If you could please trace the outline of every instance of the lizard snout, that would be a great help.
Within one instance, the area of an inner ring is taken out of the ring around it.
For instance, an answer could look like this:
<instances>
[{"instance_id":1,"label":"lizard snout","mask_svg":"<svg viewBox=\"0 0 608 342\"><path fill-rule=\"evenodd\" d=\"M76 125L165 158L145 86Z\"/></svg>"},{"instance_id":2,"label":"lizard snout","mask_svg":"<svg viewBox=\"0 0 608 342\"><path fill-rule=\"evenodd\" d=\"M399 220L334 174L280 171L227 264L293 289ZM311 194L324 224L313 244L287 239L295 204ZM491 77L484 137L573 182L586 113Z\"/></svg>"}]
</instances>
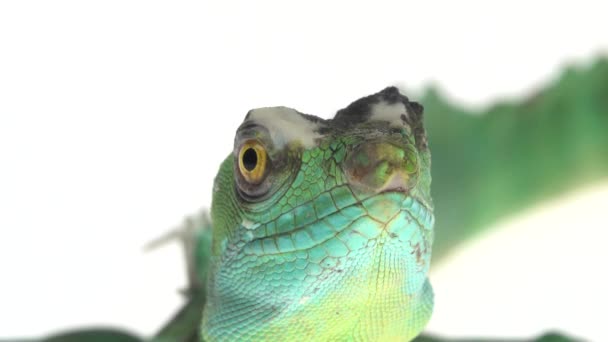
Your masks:
<instances>
[{"instance_id":1,"label":"lizard snout","mask_svg":"<svg viewBox=\"0 0 608 342\"><path fill-rule=\"evenodd\" d=\"M352 150L348 155L344 167L350 184L361 191L375 193L389 191L396 191L405 192L412 188L416 183L418 171L418 162L416 150L413 146L406 145L402 146L391 142L380 141L378 142L368 142L361 144Z\"/></svg>"}]
</instances>

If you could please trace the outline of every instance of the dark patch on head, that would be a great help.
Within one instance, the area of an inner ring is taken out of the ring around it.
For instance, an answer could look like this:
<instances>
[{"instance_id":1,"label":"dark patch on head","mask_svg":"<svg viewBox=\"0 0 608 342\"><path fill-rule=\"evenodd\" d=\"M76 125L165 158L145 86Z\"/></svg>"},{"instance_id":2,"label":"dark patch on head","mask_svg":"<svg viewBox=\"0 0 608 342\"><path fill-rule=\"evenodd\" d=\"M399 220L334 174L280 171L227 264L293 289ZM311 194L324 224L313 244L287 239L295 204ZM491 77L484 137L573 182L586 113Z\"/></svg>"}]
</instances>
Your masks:
<instances>
[{"instance_id":1,"label":"dark patch on head","mask_svg":"<svg viewBox=\"0 0 608 342\"><path fill-rule=\"evenodd\" d=\"M333 119L326 120L313 115L306 114L296 111L301 117L312 123L318 124L318 133L323 135L328 134L335 130L347 129L367 121L372 113L372 106L383 101L390 105L401 102L405 107L408 112L403 114L400 117L404 124L409 125L414 135L416 145L418 149L426 149L428 146L426 135L423 124L423 106L416 102L410 101L405 95L401 94L398 88L392 86L386 88L379 92L362 98L355 101L345 108L338 111ZM255 126L257 125L250 119L253 109L247 113L244 123L241 125L240 130Z\"/></svg>"},{"instance_id":2,"label":"dark patch on head","mask_svg":"<svg viewBox=\"0 0 608 342\"><path fill-rule=\"evenodd\" d=\"M316 116L302 113L298 111L296 112L305 119L311 122L319 124L325 124L327 120L325 120Z\"/></svg>"},{"instance_id":3,"label":"dark patch on head","mask_svg":"<svg viewBox=\"0 0 608 342\"><path fill-rule=\"evenodd\" d=\"M371 114L372 106L381 102L384 101L390 105L400 102L404 104L408 112L413 110L410 105L410 101L406 96L402 95L396 87L388 87L383 90L375 94L367 96L355 101L345 108L338 111L333 119L334 123L338 123L347 126L349 126L364 122L368 119Z\"/></svg>"},{"instance_id":4,"label":"dark patch on head","mask_svg":"<svg viewBox=\"0 0 608 342\"><path fill-rule=\"evenodd\" d=\"M422 105L416 102L410 101L405 95L401 94L398 88L394 87L388 87L383 90L375 94L367 96L355 101L345 108L338 111L333 119L330 123L334 128L339 127L347 128L364 122L368 120L372 113L372 106L384 101L390 105L400 102L404 105L408 113L400 116L402 120L411 127L418 149L427 149L427 144L426 135L423 124L423 113L424 109Z\"/></svg>"}]
</instances>

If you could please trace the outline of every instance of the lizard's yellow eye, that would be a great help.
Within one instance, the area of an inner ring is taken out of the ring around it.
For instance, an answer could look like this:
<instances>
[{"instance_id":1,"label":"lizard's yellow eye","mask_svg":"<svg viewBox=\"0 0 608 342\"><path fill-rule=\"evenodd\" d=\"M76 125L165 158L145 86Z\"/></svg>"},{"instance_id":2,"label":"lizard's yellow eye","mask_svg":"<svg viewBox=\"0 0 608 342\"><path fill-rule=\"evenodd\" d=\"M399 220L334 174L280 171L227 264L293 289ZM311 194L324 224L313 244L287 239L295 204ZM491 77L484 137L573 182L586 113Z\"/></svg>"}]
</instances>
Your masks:
<instances>
[{"instance_id":1,"label":"lizard's yellow eye","mask_svg":"<svg viewBox=\"0 0 608 342\"><path fill-rule=\"evenodd\" d=\"M243 177L248 183L257 184L263 180L267 165L267 158L266 149L256 140L249 140L242 145L239 152L238 163L239 171Z\"/></svg>"}]
</instances>

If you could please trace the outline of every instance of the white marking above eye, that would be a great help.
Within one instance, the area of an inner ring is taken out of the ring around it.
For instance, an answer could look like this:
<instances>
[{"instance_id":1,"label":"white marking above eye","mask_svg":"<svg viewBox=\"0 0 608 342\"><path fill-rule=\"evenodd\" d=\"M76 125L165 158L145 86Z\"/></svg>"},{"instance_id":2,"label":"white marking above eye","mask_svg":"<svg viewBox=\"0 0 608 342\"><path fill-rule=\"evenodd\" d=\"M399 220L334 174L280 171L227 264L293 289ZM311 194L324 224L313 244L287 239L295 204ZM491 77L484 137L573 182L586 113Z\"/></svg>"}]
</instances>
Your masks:
<instances>
[{"instance_id":1,"label":"white marking above eye","mask_svg":"<svg viewBox=\"0 0 608 342\"><path fill-rule=\"evenodd\" d=\"M401 127L405 124L402 118L402 114L409 118L409 114L404 104L400 102L390 104L385 101L380 102L372 105L371 110L371 115L368 120L371 121L382 121L389 122L390 126L395 127Z\"/></svg>"},{"instance_id":2,"label":"white marking above eye","mask_svg":"<svg viewBox=\"0 0 608 342\"><path fill-rule=\"evenodd\" d=\"M286 107L268 107L251 110L248 121L254 121L266 127L270 133L272 140L276 147L281 148L291 142L300 142L302 146L308 149L317 146L316 140L323 137L318 132L319 128L319 124L309 120L304 117L294 109Z\"/></svg>"}]
</instances>

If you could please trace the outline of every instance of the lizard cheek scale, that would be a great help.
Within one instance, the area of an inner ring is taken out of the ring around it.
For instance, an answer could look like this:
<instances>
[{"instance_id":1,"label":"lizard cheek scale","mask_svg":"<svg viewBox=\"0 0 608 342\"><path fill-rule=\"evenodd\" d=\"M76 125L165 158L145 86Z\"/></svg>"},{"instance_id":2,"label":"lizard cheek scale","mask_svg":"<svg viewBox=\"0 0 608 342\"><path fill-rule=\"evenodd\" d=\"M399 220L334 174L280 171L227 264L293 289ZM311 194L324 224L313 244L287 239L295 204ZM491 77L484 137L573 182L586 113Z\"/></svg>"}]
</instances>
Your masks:
<instances>
[{"instance_id":1,"label":"lizard cheek scale","mask_svg":"<svg viewBox=\"0 0 608 342\"><path fill-rule=\"evenodd\" d=\"M285 107L260 108L250 111L236 133L234 151L223 163L217 176L211 211L213 232L206 301L201 330L204 341L331 340L376 341L381 340L409 341L420 333L430 318L433 306L433 293L427 278L433 241L433 206L430 194L430 155L422 122L422 106L410 100L391 86L376 94L360 99L336 113L333 119L326 120Z\"/></svg>"}]
</instances>

